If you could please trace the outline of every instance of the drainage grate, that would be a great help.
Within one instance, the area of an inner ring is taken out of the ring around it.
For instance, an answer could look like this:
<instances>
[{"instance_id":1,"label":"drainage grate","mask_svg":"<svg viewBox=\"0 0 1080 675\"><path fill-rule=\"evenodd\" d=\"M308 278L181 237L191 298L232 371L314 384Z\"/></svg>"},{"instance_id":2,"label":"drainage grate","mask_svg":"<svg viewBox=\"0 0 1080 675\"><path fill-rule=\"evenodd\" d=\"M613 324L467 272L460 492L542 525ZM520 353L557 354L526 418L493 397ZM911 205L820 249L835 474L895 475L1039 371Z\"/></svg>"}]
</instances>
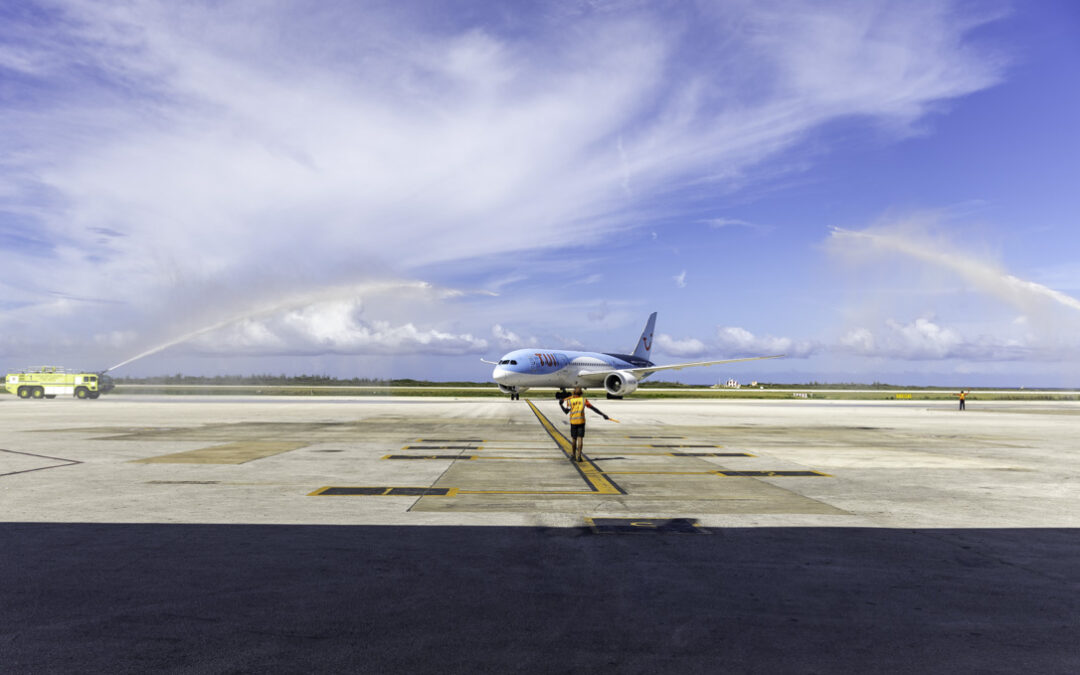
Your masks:
<instances>
[{"instance_id":1,"label":"drainage grate","mask_svg":"<svg viewBox=\"0 0 1080 675\"><path fill-rule=\"evenodd\" d=\"M748 453L736 452L703 452L697 453L675 452L671 452L667 454L677 457L753 457L754 455Z\"/></svg>"},{"instance_id":2,"label":"drainage grate","mask_svg":"<svg viewBox=\"0 0 1080 675\"><path fill-rule=\"evenodd\" d=\"M700 526L696 519L684 518L659 519L655 518L585 518L586 522L596 534L709 534L708 530Z\"/></svg>"},{"instance_id":3,"label":"drainage grate","mask_svg":"<svg viewBox=\"0 0 1080 675\"><path fill-rule=\"evenodd\" d=\"M381 459L394 460L470 460L474 457L470 455L386 455Z\"/></svg>"}]
</instances>

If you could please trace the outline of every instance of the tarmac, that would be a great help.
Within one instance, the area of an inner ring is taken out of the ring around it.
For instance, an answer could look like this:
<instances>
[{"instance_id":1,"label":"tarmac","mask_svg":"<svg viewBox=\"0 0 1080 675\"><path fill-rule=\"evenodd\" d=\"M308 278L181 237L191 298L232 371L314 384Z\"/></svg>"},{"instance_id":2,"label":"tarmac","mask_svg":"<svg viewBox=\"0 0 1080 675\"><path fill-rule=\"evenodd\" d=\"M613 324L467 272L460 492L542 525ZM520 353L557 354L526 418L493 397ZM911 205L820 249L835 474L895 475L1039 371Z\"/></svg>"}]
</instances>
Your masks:
<instances>
[{"instance_id":1,"label":"tarmac","mask_svg":"<svg viewBox=\"0 0 1080 675\"><path fill-rule=\"evenodd\" d=\"M589 417L584 464L569 461L566 419L552 399L346 398L132 395L85 401L0 401L0 671L16 673L91 672L639 672L1080 672L1080 465L1073 452L1080 427L1080 403L969 401L965 413L952 404L912 401L594 401L619 423Z\"/></svg>"}]
</instances>

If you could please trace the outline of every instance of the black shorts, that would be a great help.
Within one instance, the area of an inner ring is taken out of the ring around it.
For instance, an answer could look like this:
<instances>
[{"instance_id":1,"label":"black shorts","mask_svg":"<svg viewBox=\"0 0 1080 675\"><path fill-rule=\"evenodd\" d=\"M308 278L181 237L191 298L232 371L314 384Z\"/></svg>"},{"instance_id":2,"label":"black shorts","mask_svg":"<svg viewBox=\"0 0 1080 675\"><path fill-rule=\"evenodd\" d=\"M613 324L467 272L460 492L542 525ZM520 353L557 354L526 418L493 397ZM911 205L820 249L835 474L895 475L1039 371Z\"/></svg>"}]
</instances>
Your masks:
<instances>
[{"instance_id":1,"label":"black shorts","mask_svg":"<svg viewBox=\"0 0 1080 675\"><path fill-rule=\"evenodd\" d=\"M570 425L571 434L571 438L583 438L585 434L585 424Z\"/></svg>"}]
</instances>

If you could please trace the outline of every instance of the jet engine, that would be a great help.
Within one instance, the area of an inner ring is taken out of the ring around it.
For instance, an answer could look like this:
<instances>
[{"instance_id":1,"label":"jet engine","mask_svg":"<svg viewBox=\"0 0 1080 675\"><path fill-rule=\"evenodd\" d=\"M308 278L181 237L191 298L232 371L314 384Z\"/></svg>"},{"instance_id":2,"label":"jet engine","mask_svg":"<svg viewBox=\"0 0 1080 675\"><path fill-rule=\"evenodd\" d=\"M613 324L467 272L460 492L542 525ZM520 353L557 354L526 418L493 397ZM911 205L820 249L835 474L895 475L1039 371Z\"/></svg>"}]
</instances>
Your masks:
<instances>
[{"instance_id":1,"label":"jet engine","mask_svg":"<svg viewBox=\"0 0 1080 675\"><path fill-rule=\"evenodd\" d=\"M629 373L618 371L607 375L604 381L604 386L607 392L610 397L621 397L628 395L636 390L638 386L638 379Z\"/></svg>"}]
</instances>

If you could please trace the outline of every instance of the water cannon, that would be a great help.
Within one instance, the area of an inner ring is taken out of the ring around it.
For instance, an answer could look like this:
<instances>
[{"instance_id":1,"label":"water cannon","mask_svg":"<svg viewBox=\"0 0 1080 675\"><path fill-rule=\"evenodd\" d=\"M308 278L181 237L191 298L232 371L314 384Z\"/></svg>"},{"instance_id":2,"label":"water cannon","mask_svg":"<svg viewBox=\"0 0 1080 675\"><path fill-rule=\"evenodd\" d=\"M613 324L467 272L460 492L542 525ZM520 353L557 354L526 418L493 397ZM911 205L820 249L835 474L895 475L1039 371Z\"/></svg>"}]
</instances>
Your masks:
<instances>
[{"instance_id":1,"label":"water cannon","mask_svg":"<svg viewBox=\"0 0 1080 675\"><path fill-rule=\"evenodd\" d=\"M107 374L108 370L104 370L97 373L99 380L99 391L102 393L107 393L111 391L115 388L115 381Z\"/></svg>"}]
</instances>

